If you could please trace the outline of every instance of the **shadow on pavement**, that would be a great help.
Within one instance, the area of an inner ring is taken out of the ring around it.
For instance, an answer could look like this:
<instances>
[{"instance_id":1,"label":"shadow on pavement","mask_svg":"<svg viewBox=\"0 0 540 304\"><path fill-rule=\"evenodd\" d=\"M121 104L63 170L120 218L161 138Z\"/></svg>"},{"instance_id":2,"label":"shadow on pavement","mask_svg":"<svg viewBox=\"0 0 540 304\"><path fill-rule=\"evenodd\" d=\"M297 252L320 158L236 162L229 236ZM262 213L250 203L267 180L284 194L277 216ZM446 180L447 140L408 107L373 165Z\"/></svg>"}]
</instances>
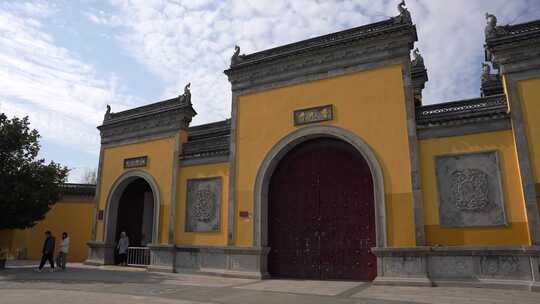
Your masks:
<instances>
[{"instance_id":1,"label":"shadow on pavement","mask_svg":"<svg viewBox=\"0 0 540 304\"><path fill-rule=\"evenodd\" d=\"M95 282L108 283L159 283L165 280L171 280L170 274L162 273L148 272L142 268L113 266L89 266L78 263L68 263L66 270L57 270L52 272L48 264L43 268L42 272L35 272L39 263L36 261L11 261L6 265L6 269L0 270L0 281L61 281L64 283L91 283Z\"/></svg>"}]
</instances>

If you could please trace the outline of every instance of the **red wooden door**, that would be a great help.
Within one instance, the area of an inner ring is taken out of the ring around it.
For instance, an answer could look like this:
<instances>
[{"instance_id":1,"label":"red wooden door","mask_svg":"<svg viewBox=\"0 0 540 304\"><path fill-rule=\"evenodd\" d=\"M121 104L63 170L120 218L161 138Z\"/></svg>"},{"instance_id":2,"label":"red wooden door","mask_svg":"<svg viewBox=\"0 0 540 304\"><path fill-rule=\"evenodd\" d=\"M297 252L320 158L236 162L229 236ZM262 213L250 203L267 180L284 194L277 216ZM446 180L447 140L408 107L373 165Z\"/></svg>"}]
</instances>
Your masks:
<instances>
[{"instance_id":1,"label":"red wooden door","mask_svg":"<svg viewBox=\"0 0 540 304\"><path fill-rule=\"evenodd\" d=\"M375 246L375 231L372 177L368 165L359 153L349 144L339 140L327 138L322 138L305 142L291 150L279 163L271 179L269 195L268 218L269 245L271 249L269 255L269 271L272 276L313 279L336 279L373 280L376 275L376 258L369 252L369 248Z\"/></svg>"}]
</instances>

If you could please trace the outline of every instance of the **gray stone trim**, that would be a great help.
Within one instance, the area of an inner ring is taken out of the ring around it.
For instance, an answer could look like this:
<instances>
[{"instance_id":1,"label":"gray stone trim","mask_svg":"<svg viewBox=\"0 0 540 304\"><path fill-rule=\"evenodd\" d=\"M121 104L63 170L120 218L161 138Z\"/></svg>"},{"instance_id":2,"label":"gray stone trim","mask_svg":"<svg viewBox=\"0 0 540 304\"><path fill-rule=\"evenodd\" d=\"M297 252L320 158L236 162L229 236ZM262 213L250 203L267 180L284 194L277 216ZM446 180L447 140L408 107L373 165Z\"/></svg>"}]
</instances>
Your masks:
<instances>
[{"instance_id":1,"label":"gray stone trim","mask_svg":"<svg viewBox=\"0 0 540 304\"><path fill-rule=\"evenodd\" d=\"M508 105L505 95L493 95L485 97L463 100L448 102L417 107L416 112L416 121L419 129L423 129L447 125L457 125L467 123L474 123L492 120L502 119L508 117Z\"/></svg>"},{"instance_id":2,"label":"gray stone trim","mask_svg":"<svg viewBox=\"0 0 540 304\"><path fill-rule=\"evenodd\" d=\"M537 290L539 285L538 278L538 262L540 255L540 246L467 246L445 247L429 247L401 248L372 248L372 252L377 256L380 270L374 284L388 285L443 286L454 286Z\"/></svg>"},{"instance_id":3,"label":"gray stone trim","mask_svg":"<svg viewBox=\"0 0 540 304\"><path fill-rule=\"evenodd\" d=\"M122 144L128 141L133 141L137 142L148 137L159 136L165 133L169 133L183 129L187 129L192 118L196 113L193 109L190 103L182 102L180 98L176 98L117 113L110 113L99 127L101 138L101 143L112 145Z\"/></svg>"},{"instance_id":4,"label":"gray stone trim","mask_svg":"<svg viewBox=\"0 0 540 304\"><path fill-rule=\"evenodd\" d=\"M419 140L435 138L442 138L446 137L459 136L505 130L511 129L511 121L509 117L504 117L506 118L469 123L445 125L434 127L418 129L417 134Z\"/></svg>"},{"instance_id":5,"label":"gray stone trim","mask_svg":"<svg viewBox=\"0 0 540 304\"><path fill-rule=\"evenodd\" d=\"M134 138L130 138L119 140L109 143L103 144L102 142L101 147L105 149L109 148L122 146L127 145L143 143L158 140L174 137L179 131L177 130L172 130L172 131L153 134L148 134L138 137Z\"/></svg>"},{"instance_id":6,"label":"gray stone trim","mask_svg":"<svg viewBox=\"0 0 540 304\"><path fill-rule=\"evenodd\" d=\"M222 156L207 157L201 158L185 159L180 161L180 166L192 166L210 164L228 162L230 161L229 156L230 155L220 155Z\"/></svg>"},{"instance_id":7,"label":"gray stone trim","mask_svg":"<svg viewBox=\"0 0 540 304\"><path fill-rule=\"evenodd\" d=\"M425 242L425 236L423 214L423 202L422 187L420 171L419 150L418 146L417 131L415 112L414 92L413 83L411 77L411 64L408 56L403 59L402 68L403 86L405 98L405 105L409 148L409 152L411 171L411 180L413 200L413 209L415 228L415 241L417 246L422 246Z\"/></svg>"},{"instance_id":8,"label":"gray stone trim","mask_svg":"<svg viewBox=\"0 0 540 304\"><path fill-rule=\"evenodd\" d=\"M61 192L62 196L76 195L80 196L84 196L92 200L95 195L96 185L94 184L90 184L70 183L64 183L60 185L61 189Z\"/></svg>"},{"instance_id":9,"label":"gray stone trim","mask_svg":"<svg viewBox=\"0 0 540 304\"><path fill-rule=\"evenodd\" d=\"M330 74L334 71L339 70L339 74L343 74L342 70L352 67L383 61L398 57L408 56L413 43L417 40L415 25L409 24L402 24L390 30L371 36L333 40L323 46L306 48L299 52L288 52L262 60L236 65L225 71L232 85L232 90L240 94L244 94L249 90L268 88L280 83L293 81L304 82L307 77L316 76L322 74ZM256 56L256 53L245 57Z\"/></svg>"},{"instance_id":10,"label":"gray stone trim","mask_svg":"<svg viewBox=\"0 0 540 304\"><path fill-rule=\"evenodd\" d=\"M491 34L487 37L485 46L486 52L486 61L492 61L495 67L500 67L500 72L504 74L516 72L520 72L540 68L540 20L536 20L529 22L515 25L497 26Z\"/></svg>"},{"instance_id":11,"label":"gray stone trim","mask_svg":"<svg viewBox=\"0 0 540 304\"><path fill-rule=\"evenodd\" d=\"M60 203L79 204L94 204L95 206L95 201L93 196L89 197L90 196L80 195L74 195L68 194L70 195L62 195L61 199L56 203Z\"/></svg>"},{"instance_id":12,"label":"gray stone trim","mask_svg":"<svg viewBox=\"0 0 540 304\"><path fill-rule=\"evenodd\" d=\"M295 146L307 140L320 137L331 137L343 140L355 147L368 163L372 175L374 188L375 217L376 229L376 240L377 246L384 247L387 242L386 232L385 199L383 173L381 165L371 147L355 134L347 130L335 126L325 125L311 125L295 130L277 142L267 153L258 170L254 187L253 222L253 241L255 247L267 247L267 215L268 195L270 180L272 174L280 160Z\"/></svg>"},{"instance_id":13,"label":"gray stone trim","mask_svg":"<svg viewBox=\"0 0 540 304\"><path fill-rule=\"evenodd\" d=\"M181 147L180 137L180 133L177 133L175 137L175 141L173 149L173 155L171 173L171 186L170 209L169 216L168 239L168 244L175 244L175 238L176 216L176 193L177 181L178 161Z\"/></svg>"},{"instance_id":14,"label":"gray stone trim","mask_svg":"<svg viewBox=\"0 0 540 304\"><path fill-rule=\"evenodd\" d=\"M343 44L355 40L366 40L373 37L386 36L393 33L414 28L410 17L405 8L405 12L401 12L400 15L376 22L359 26L336 32L299 41L246 55L246 54L239 55L239 47L231 60L230 70L250 66L264 62L294 55L301 55L314 50L322 48L327 48L339 44Z\"/></svg>"},{"instance_id":15,"label":"gray stone trim","mask_svg":"<svg viewBox=\"0 0 540 304\"><path fill-rule=\"evenodd\" d=\"M83 262L88 265L97 265L95 266L101 265L114 264L114 256L115 244L106 244L105 242L97 241L90 241L86 243L89 248L87 261Z\"/></svg>"},{"instance_id":16,"label":"gray stone trim","mask_svg":"<svg viewBox=\"0 0 540 304\"><path fill-rule=\"evenodd\" d=\"M266 267L267 256L269 248L242 247L226 246L200 246L176 245L176 255L175 272L182 273L209 274L223 276L239 277L260 279L269 277Z\"/></svg>"},{"instance_id":17,"label":"gray stone trim","mask_svg":"<svg viewBox=\"0 0 540 304\"><path fill-rule=\"evenodd\" d=\"M152 239L152 243L159 243L159 226L160 204L161 204L159 187L157 183L151 175L144 171L139 169L132 169L127 171L115 180L108 194L106 208L104 218L105 219L104 226L104 239L106 244L115 244L116 223L119 200L124 190L131 181L137 178L142 178L149 184L152 190L154 203L153 216L154 221L153 226Z\"/></svg>"},{"instance_id":18,"label":"gray stone trim","mask_svg":"<svg viewBox=\"0 0 540 304\"><path fill-rule=\"evenodd\" d=\"M102 145L100 148L98 167L97 170L98 170L96 180L96 187L95 194L94 198L95 204L92 221L91 240L96 241L97 230L98 218L98 213L100 209L99 202L100 204L101 190L102 175L103 167L103 160L104 148ZM103 228L105 231L105 226Z\"/></svg>"},{"instance_id":19,"label":"gray stone trim","mask_svg":"<svg viewBox=\"0 0 540 304\"><path fill-rule=\"evenodd\" d=\"M540 78L540 70L532 70L534 71L506 74L506 82L511 111L512 127L516 144L517 155L518 159L522 188L524 196L527 216L527 221L531 238L532 244L536 245L540 245L540 218L536 198L535 182L532 169L532 164L529 153L529 146L523 119L522 104L521 98L519 94L518 85L518 81L534 78Z\"/></svg>"},{"instance_id":20,"label":"gray stone trim","mask_svg":"<svg viewBox=\"0 0 540 304\"><path fill-rule=\"evenodd\" d=\"M327 65L325 69L318 70L312 73L308 73L304 75L297 75L294 77L285 78L278 81L266 83L246 88L233 88L233 92L238 96L250 94L268 90L280 88L329 78L349 74L376 69L386 66L401 64L402 60L398 57L408 55L408 52L402 51L400 52L392 52L390 55L394 57L383 58L371 59L366 62L360 62L352 66L342 67L338 65Z\"/></svg>"},{"instance_id":21,"label":"gray stone trim","mask_svg":"<svg viewBox=\"0 0 540 304\"><path fill-rule=\"evenodd\" d=\"M150 265L146 268L150 271L157 272L175 272L175 248L174 244L148 244L147 246L150 250L151 257L150 260Z\"/></svg>"},{"instance_id":22,"label":"gray stone trim","mask_svg":"<svg viewBox=\"0 0 540 304\"><path fill-rule=\"evenodd\" d=\"M227 224L227 245L234 245L234 235L236 191L236 149L237 151L236 142L236 133L237 123L238 107L239 95L233 91L232 94L231 119L230 126L229 165L229 177L228 181L229 185L228 197Z\"/></svg>"}]
</instances>

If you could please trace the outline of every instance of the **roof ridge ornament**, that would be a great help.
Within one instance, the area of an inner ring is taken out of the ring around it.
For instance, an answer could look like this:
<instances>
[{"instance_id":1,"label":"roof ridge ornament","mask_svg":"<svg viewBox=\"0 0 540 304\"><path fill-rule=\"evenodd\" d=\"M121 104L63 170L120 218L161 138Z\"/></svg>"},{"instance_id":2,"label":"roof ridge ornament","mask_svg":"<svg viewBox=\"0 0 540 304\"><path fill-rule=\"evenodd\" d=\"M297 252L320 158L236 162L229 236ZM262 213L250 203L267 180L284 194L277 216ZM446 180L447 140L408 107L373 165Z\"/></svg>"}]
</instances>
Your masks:
<instances>
[{"instance_id":1,"label":"roof ridge ornament","mask_svg":"<svg viewBox=\"0 0 540 304\"><path fill-rule=\"evenodd\" d=\"M413 67L418 66L423 66L424 64L424 60L422 56L419 51L418 47L416 47L413 51L412 53L413 57L412 62L411 62Z\"/></svg>"},{"instance_id":2,"label":"roof ridge ornament","mask_svg":"<svg viewBox=\"0 0 540 304\"><path fill-rule=\"evenodd\" d=\"M403 0L397 5L397 9L399 13L399 14L394 20L398 23L412 23L412 20L411 15L409 11L406 7L406 5L405 0Z\"/></svg>"},{"instance_id":3,"label":"roof ridge ornament","mask_svg":"<svg viewBox=\"0 0 540 304\"><path fill-rule=\"evenodd\" d=\"M235 50L232 57L231 56L231 61L230 65L231 67L238 64L242 62L245 56L245 54L240 55L240 47L237 45L235 45Z\"/></svg>"},{"instance_id":4,"label":"roof ridge ornament","mask_svg":"<svg viewBox=\"0 0 540 304\"><path fill-rule=\"evenodd\" d=\"M104 120L102 121L105 121L111 119L112 114L111 111L111 107L108 103L106 106L106 112L104 116Z\"/></svg>"},{"instance_id":5,"label":"roof ridge ornament","mask_svg":"<svg viewBox=\"0 0 540 304\"><path fill-rule=\"evenodd\" d=\"M191 94L190 89L191 83L188 83L184 88L184 92L183 94L179 96L181 102L185 102L186 103L191 104Z\"/></svg>"},{"instance_id":6,"label":"roof ridge ornament","mask_svg":"<svg viewBox=\"0 0 540 304\"><path fill-rule=\"evenodd\" d=\"M485 17L486 18L485 37L486 39L493 38L495 38L500 35L508 34L510 25L497 26L498 21L496 16L492 14L486 12Z\"/></svg>"},{"instance_id":7,"label":"roof ridge ornament","mask_svg":"<svg viewBox=\"0 0 540 304\"><path fill-rule=\"evenodd\" d=\"M497 26L497 18L495 15L488 13L486 13L485 16L486 20L485 35L486 39L489 38L496 36L497 32L496 28Z\"/></svg>"},{"instance_id":8,"label":"roof ridge ornament","mask_svg":"<svg viewBox=\"0 0 540 304\"><path fill-rule=\"evenodd\" d=\"M490 78L491 73L491 69L490 65L485 62L483 63L482 64L482 71L481 81L484 82L489 80Z\"/></svg>"}]
</instances>

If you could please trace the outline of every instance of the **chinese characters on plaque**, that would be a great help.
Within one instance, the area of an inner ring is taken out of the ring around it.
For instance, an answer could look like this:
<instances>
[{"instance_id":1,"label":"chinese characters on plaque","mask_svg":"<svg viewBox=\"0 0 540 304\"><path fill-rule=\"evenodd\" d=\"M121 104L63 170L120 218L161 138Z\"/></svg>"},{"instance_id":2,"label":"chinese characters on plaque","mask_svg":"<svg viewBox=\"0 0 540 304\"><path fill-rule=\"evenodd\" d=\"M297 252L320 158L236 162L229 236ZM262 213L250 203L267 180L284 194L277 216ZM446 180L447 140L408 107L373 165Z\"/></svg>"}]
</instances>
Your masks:
<instances>
[{"instance_id":1,"label":"chinese characters on plaque","mask_svg":"<svg viewBox=\"0 0 540 304\"><path fill-rule=\"evenodd\" d=\"M294 125L300 125L318 122L332 120L333 118L333 105L325 105L321 106L312 108L298 110L294 111L293 115L294 121Z\"/></svg>"}]
</instances>

